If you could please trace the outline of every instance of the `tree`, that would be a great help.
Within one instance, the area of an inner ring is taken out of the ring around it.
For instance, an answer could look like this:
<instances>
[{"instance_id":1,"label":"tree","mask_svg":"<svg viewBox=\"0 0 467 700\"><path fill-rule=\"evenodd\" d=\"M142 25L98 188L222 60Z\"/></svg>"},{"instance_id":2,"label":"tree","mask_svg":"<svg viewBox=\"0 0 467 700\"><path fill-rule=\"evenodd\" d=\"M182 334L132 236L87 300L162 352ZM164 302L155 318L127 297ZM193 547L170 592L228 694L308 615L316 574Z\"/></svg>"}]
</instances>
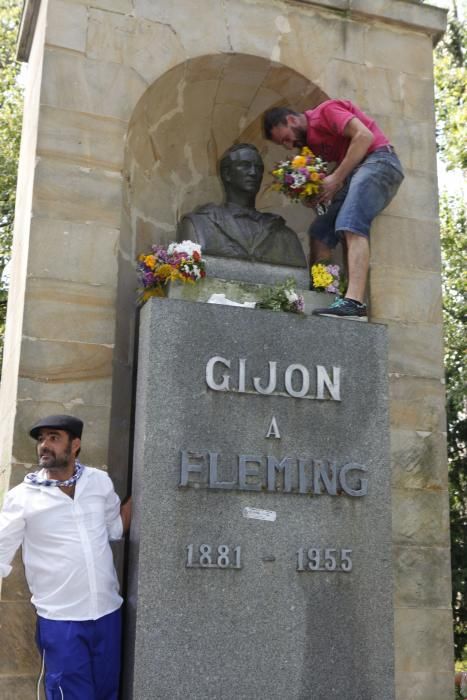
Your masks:
<instances>
[{"instance_id":1,"label":"tree","mask_svg":"<svg viewBox=\"0 0 467 700\"><path fill-rule=\"evenodd\" d=\"M20 67L15 60L16 41L21 12L22 1L18 0L0 0L0 366L3 352L3 342L7 300L7 289L2 277L5 266L10 259L14 216L16 186L21 130L23 99L23 91L18 82Z\"/></svg>"},{"instance_id":2,"label":"tree","mask_svg":"<svg viewBox=\"0 0 467 700\"><path fill-rule=\"evenodd\" d=\"M465 271L465 263L467 247L467 208L462 196L450 196L445 193L440 199L441 234L443 265L443 303L445 338L445 363L447 398L448 446L452 561L452 599L454 618L455 655L458 660L465 658L467 646L467 431L467 404L465 395L466 379L465 359L467 354L467 336L465 326L467 311L467 281Z\"/></svg>"},{"instance_id":3,"label":"tree","mask_svg":"<svg viewBox=\"0 0 467 700\"><path fill-rule=\"evenodd\" d=\"M467 335L465 325L467 306L467 282L465 272L465 261L467 249L467 209L465 200L461 195L455 196L444 193L440 200L441 239L443 266L443 309L445 333L445 357L447 408L452 570L452 597L454 616L455 659L465 659L467 650L467 477L467 406L465 394L466 379L465 360L467 353ZM467 171L467 28L459 18L457 7L453 1L446 36L435 51L435 78L438 148L441 156L449 168Z\"/></svg>"},{"instance_id":4,"label":"tree","mask_svg":"<svg viewBox=\"0 0 467 700\"><path fill-rule=\"evenodd\" d=\"M439 153L449 168L458 168L467 171L467 26L459 17L456 2L453 0L447 30L443 40L439 43L435 53L435 68L437 131L437 137Z\"/></svg>"}]
</instances>

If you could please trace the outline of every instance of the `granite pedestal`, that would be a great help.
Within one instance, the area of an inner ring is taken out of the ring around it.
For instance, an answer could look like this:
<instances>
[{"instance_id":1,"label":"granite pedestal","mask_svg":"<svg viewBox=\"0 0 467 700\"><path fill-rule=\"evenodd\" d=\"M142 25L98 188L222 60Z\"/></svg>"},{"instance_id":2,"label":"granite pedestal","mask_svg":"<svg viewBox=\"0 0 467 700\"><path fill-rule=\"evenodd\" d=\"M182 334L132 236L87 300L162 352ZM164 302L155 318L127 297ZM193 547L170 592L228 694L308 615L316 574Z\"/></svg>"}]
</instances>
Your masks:
<instances>
[{"instance_id":1,"label":"granite pedestal","mask_svg":"<svg viewBox=\"0 0 467 700\"><path fill-rule=\"evenodd\" d=\"M125 697L135 700L333 700L394 700L390 477L388 443L386 332L383 326L166 299L151 299L141 312L134 469L134 516L131 533Z\"/></svg>"}]
</instances>

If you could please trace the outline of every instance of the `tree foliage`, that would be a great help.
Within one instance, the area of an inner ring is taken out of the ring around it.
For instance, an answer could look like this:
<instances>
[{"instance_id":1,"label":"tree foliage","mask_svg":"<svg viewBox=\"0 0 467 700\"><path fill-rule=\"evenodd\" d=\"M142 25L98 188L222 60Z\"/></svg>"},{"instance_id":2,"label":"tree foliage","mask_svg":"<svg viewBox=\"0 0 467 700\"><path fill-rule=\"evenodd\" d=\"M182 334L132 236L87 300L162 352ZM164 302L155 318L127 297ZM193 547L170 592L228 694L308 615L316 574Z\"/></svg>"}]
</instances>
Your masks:
<instances>
[{"instance_id":1,"label":"tree foliage","mask_svg":"<svg viewBox=\"0 0 467 700\"><path fill-rule=\"evenodd\" d=\"M448 446L452 559L452 582L455 650L456 660L464 659L467 655L467 473L467 406L465 394L466 380L465 362L467 353L467 335L465 325L467 306L467 277L465 267L467 248L467 206L462 193L456 196L443 193L440 203L441 237L443 265L443 304L445 335L445 359L447 402ZM441 156L450 169L459 169L464 175L467 170L467 27L459 18L456 3L453 2L445 37L435 51L435 75L438 147Z\"/></svg>"},{"instance_id":2,"label":"tree foliage","mask_svg":"<svg viewBox=\"0 0 467 700\"><path fill-rule=\"evenodd\" d=\"M467 544L466 540L467 526L467 405L465 393L466 375L467 335L465 325L467 310L467 276L465 266L467 247L467 206L462 196L450 196L445 193L441 198L440 204L443 265L443 296L445 339L445 363L447 398L448 445L452 559L452 580L454 623L455 653L458 660L465 658L467 648Z\"/></svg>"},{"instance_id":3,"label":"tree foliage","mask_svg":"<svg viewBox=\"0 0 467 700\"><path fill-rule=\"evenodd\" d=\"M15 60L16 41L21 12L22 1L18 0L0 0L0 364L2 355L7 296L6 285L1 280L5 266L10 258L12 241L18 161L21 130L23 99L22 88L17 81L20 66Z\"/></svg>"},{"instance_id":4,"label":"tree foliage","mask_svg":"<svg viewBox=\"0 0 467 700\"><path fill-rule=\"evenodd\" d=\"M436 96L437 126L437 136L439 152L449 168L458 168L467 171L467 25L459 17L456 3L453 1L446 33L443 39L438 45L435 55L435 74Z\"/></svg>"}]
</instances>

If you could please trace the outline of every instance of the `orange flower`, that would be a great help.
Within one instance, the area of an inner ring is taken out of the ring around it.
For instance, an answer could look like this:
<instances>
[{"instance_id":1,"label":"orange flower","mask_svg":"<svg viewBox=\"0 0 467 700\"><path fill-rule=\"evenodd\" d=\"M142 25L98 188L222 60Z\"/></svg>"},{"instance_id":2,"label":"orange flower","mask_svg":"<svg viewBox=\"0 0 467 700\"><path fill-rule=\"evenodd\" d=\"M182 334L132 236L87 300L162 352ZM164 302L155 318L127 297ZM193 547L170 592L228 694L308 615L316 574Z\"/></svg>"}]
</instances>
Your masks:
<instances>
[{"instance_id":1,"label":"orange flower","mask_svg":"<svg viewBox=\"0 0 467 700\"><path fill-rule=\"evenodd\" d=\"M144 257L144 262L150 269L154 270L156 263L156 257L153 255L148 255Z\"/></svg>"},{"instance_id":2,"label":"orange flower","mask_svg":"<svg viewBox=\"0 0 467 700\"><path fill-rule=\"evenodd\" d=\"M305 167L306 165L306 159L304 156L300 155L296 155L293 159L292 161L292 165L294 168L298 168Z\"/></svg>"}]
</instances>

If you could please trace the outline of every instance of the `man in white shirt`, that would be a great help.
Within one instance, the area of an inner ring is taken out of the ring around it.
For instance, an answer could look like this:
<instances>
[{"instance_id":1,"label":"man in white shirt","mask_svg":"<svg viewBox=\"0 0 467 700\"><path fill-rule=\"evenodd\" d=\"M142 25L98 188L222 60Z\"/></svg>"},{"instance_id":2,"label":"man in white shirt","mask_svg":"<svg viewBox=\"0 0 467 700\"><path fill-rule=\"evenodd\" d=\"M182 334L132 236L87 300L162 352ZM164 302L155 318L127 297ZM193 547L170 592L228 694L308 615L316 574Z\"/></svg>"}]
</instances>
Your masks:
<instances>
[{"instance_id":1,"label":"man in white shirt","mask_svg":"<svg viewBox=\"0 0 467 700\"><path fill-rule=\"evenodd\" d=\"M26 476L24 482L7 493L0 516L0 577L6 577L11 571L10 562L21 544L26 576L37 613L37 641L45 669L45 687L47 700L117 700L120 668L121 608L122 603L109 540L120 539L129 526L131 515L131 500L121 505L110 478L104 471L81 465L77 459L80 449L83 424L80 419L66 415L53 415L40 420L31 428L30 434L37 442L39 470Z\"/></svg>"}]
</instances>

